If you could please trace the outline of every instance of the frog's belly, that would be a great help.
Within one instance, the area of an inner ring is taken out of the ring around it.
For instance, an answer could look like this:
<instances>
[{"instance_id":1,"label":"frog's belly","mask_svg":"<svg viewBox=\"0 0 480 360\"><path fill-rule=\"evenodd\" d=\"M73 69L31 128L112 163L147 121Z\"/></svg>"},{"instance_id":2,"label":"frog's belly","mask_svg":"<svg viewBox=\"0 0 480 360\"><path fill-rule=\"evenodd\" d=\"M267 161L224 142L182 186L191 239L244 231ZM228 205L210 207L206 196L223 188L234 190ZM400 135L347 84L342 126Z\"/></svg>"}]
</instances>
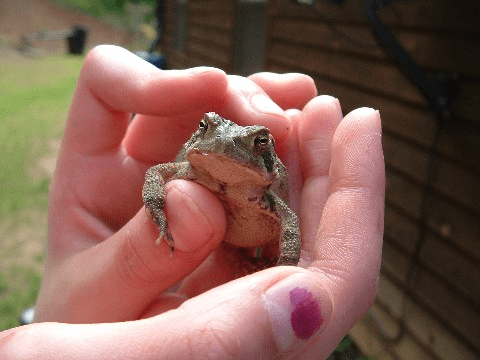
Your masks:
<instances>
[{"instance_id":1,"label":"frog's belly","mask_svg":"<svg viewBox=\"0 0 480 360\"><path fill-rule=\"evenodd\" d=\"M239 247L253 247L262 246L274 242L279 242L281 234L281 228L279 219L277 215L270 211L261 209L257 203L253 202L248 202L248 204L243 202L241 208L234 205L224 204L227 220L227 227L224 241Z\"/></svg>"}]
</instances>

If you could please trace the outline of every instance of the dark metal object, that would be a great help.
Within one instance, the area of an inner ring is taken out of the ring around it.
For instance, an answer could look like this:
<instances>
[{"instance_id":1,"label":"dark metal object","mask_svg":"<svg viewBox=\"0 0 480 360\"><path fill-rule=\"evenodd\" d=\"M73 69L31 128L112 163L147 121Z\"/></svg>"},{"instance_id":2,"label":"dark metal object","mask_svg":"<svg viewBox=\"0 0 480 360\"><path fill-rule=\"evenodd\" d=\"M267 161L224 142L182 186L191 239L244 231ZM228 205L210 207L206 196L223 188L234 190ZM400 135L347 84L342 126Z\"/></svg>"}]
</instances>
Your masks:
<instances>
[{"instance_id":1,"label":"dark metal object","mask_svg":"<svg viewBox=\"0 0 480 360\"><path fill-rule=\"evenodd\" d=\"M378 17L378 8L382 5L389 5L393 0L364 0L364 8L366 17L372 28L376 37L382 46L386 49L412 81L422 92L432 108L434 110L445 118L450 117L451 94L452 84L456 79L456 75L452 74L439 73L432 79L423 72L419 66L405 50Z\"/></svg>"},{"instance_id":2,"label":"dark metal object","mask_svg":"<svg viewBox=\"0 0 480 360\"><path fill-rule=\"evenodd\" d=\"M34 41L50 41L66 39L68 48L70 54L75 54L79 55L83 54L86 40L88 33L88 27L75 25L70 29L50 31L47 30L28 34L21 36L20 46L20 50L24 52L34 49Z\"/></svg>"},{"instance_id":3,"label":"dark metal object","mask_svg":"<svg viewBox=\"0 0 480 360\"><path fill-rule=\"evenodd\" d=\"M87 27L78 26L74 26L71 31L71 34L67 37L67 41L70 54L82 55L84 51L85 42L88 32Z\"/></svg>"}]
</instances>

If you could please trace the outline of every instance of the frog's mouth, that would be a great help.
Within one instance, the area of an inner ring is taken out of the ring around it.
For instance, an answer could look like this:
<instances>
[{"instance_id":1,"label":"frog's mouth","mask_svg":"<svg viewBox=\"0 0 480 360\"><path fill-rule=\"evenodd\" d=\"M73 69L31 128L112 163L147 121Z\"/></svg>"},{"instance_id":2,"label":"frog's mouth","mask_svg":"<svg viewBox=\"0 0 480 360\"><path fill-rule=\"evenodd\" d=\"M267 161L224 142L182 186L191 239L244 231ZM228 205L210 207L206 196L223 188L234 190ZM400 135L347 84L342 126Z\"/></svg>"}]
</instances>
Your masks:
<instances>
[{"instance_id":1,"label":"frog's mouth","mask_svg":"<svg viewBox=\"0 0 480 360\"><path fill-rule=\"evenodd\" d=\"M259 168L247 163L240 162L222 154L200 150L192 150L187 154L187 158L192 167L195 172L202 174L226 184L255 183L256 186L264 186L269 185L272 181L272 176L268 173L264 173Z\"/></svg>"}]
</instances>

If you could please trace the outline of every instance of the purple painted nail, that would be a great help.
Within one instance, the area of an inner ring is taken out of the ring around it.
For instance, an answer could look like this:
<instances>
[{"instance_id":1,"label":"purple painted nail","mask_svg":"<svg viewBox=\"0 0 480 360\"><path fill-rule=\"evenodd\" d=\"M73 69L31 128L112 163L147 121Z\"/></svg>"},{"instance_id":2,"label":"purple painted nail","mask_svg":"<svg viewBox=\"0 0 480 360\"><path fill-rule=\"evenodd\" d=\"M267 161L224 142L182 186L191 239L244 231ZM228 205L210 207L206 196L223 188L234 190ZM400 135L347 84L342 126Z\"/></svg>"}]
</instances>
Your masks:
<instances>
[{"instance_id":1,"label":"purple painted nail","mask_svg":"<svg viewBox=\"0 0 480 360\"><path fill-rule=\"evenodd\" d=\"M291 324L295 334L299 338L303 340L307 340L319 329L323 322L319 301L315 299L310 291L298 287L293 289L289 292L290 298L290 302L294 305L294 309L291 314Z\"/></svg>"},{"instance_id":2,"label":"purple painted nail","mask_svg":"<svg viewBox=\"0 0 480 360\"><path fill-rule=\"evenodd\" d=\"M290 276L274 285L266 291L263 300L271 321L274 338L280 351L284 352L289 351L311 338L315 334L319 334L329 320L332 312L332 305L329 294L323 289L318 287L310 277L303 273L299 273Z\"/></svg>"}]
</instances>

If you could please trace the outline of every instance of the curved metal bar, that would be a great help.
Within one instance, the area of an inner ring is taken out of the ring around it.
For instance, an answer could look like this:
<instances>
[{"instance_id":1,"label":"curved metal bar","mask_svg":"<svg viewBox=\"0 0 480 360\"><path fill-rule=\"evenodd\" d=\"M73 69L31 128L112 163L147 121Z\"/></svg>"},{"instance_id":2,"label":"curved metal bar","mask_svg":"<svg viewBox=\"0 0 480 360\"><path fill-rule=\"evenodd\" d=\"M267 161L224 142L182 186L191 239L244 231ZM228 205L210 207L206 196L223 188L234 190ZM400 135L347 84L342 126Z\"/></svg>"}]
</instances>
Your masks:
<instances>
[{"instance_id":1,"label":"curved metal bar","mask_svg":"<svg viewBox=\"0 0 480 360\"><path fill-rule=\"evenodd\" d=\"M393 0L364 0L364 9L366 17L372 28L376 37L382 46L386 49L412 81L422 92L433 109L445 117L449 117L450 113L450 99L449 94L452 82L456 76L440 73L433 79L426 75L419 66L405 50L379 18L378 13L378 8L382 5L390 4Z\"/></svg>"}]
</instances>

